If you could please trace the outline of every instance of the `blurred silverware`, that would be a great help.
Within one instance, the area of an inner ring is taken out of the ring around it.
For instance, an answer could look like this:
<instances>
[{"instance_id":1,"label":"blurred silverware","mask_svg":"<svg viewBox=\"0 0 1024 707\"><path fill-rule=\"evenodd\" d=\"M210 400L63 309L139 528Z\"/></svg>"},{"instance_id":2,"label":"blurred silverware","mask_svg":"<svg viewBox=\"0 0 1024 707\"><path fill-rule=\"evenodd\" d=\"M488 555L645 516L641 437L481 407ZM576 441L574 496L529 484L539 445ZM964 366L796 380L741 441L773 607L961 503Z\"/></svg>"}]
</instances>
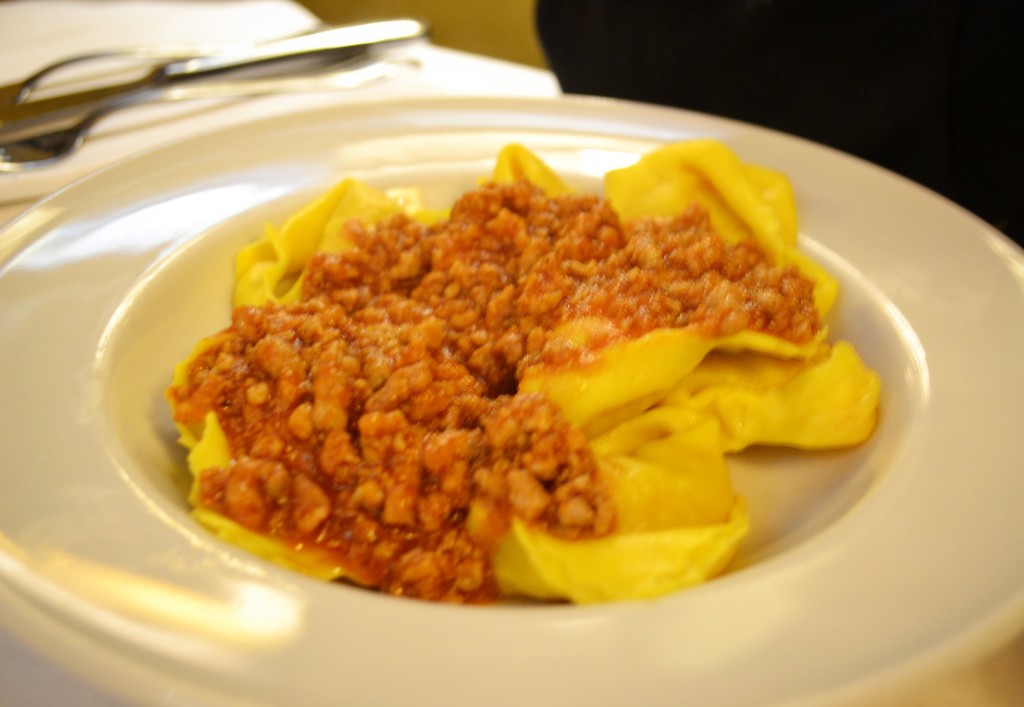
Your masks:
<instances>
[{"instance_id":1,"label":"blurred silverware","mask_svg":"<svg viewBox=\"0 0 1024 707\"><path fill-rule=\"evenodd\" d=\"M229 98L288 93L330 91L352 89L394 77L408 62L385 59L366 60L354 59L347 67L324 73L231 81L213 81L164 87L149 97L146 102L166 102L215 98ZM50 165L67 157L80 147L87 134L107 112L102 110L82 115L77 121L66 127L25 139L0 144L0 173L26 171Z\"/></svg>"},{"instance_id":2,"label":"blurred silverware","mask_svg":"<svg viewBox=\"0 0 1024 707\"><path fill-rule=\"evenodd\" d=\"M236 54L253 50L260 45L278 41L284 38L275 38L270 40L181 44L164 44L157 46L128 46L94 51L62 57L18 81L0 87L0 106L22 103L38 90L55 89L83 81L82 77L76 75L73 69L96 72L109 65L139 69L160 62L167 62L196 56ZM320 26L302 34L308 34L313 31L322 31L325 27Z\"/></svg>"},{"instance_id":3,"label":"blurred silverware","mask_svg":"<svg viewBox=\"0 0 1024 707\"><path fill-rule=\"evenodd\" d=\"M427 33L426 24L414 19L398 19L332 27L318 31L252 46L245 50L194 56L162 63L137 80L7 105L0 104L0 169L17 161L14 146L64 132L84 134L95 121L113 110L153 99L167 100L168 90L226 78L262 79L308 71L311 66L322 68L367 53L375 47L424 38Z\"/></svg>"}]
</instances>

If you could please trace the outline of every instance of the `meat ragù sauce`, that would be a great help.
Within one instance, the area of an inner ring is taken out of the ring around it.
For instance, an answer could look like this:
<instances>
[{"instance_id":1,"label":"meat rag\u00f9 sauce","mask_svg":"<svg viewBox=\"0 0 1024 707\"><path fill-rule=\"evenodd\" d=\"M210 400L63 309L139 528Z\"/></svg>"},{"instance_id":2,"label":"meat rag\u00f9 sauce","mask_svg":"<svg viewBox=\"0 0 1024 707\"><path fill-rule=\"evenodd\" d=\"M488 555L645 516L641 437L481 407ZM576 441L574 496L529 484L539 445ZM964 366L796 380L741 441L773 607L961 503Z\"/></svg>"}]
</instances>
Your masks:
<instances>
[{"instance_id":1,"label":"meat rag\u00f9 sauce","mask_svg":"<svg viewBox=\"0 0 1024 707\"><path fill-rule=\"evenodd\" d=\"M487 602L500 596L488 559L514 517L555 536L571 540L600 537L615 531L615 507L585 438L542 393L518 393L518 381L532 370L587 366L604 347L665 327L684 327L710 337L752 328L800 343L811 339L821 327L813 303L813 283L790 268L775 267L752 243L726 244L710 226L705 212L694 207L678 217L621 223L607 202L593 195L548 196L526 182L509 185L485 185L460 197L447 220L428 226L401 215L373 227L354 221L345 226L354 247L342 253L319 253L306 267L301 303L236 308L229 328L191 364L186 382L170 390L177 423L196 424L214 410L230 444L232 463L200 473L197 503L246 527L296 546L314 545L332 554L354 581L393 594L453 602ZM593 333L583 346L558 334L561 324L590 321Z\"/></svg>"}]
</instances>

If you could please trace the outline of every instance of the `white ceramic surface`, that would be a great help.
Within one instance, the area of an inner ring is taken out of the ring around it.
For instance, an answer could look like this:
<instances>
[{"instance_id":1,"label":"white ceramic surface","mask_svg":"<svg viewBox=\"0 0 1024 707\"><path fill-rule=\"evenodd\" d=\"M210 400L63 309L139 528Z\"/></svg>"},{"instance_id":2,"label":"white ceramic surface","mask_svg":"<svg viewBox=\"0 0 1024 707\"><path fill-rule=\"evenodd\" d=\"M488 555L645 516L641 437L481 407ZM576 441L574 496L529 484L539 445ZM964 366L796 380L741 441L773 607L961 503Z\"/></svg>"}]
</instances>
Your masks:
<instances>
[{"instance_id":1,"label":"white ceramic surface","mask_svg":"<svg viewBox=\"0 0 1024 707\"><path fill-rule=\"evenodd\" d=\"M738 123L667 109L611 101L466 99L365 105L303 113L200 137L114 165L40 203L0 232L0 621L57 661L130 699L157 704L676 704L864 703L893 695L1010 638L1024 626L1024 482L1018 449L1024 377L1016 360L1024 345L1024 258L1021 251L972 216L912 183L821 146ZM730 460L738 488L750 499L754 530L730 573L706 585L656 601L591 607L549 606L450 607L391 598L349 587L317 583L264 563L210 537L187 514L183 465L161 394L172 367L199 337L226 324L233 252L338 178L357 175L379 186L419 186L429 203L445 203L488 171L501 144L524 142L580 187L597 187L600 174L663 142L709 135L729 143L744 159L786 171L797 193L804 247L839 277L844 292L830 324L834 336L851 339L885 384L879 428L870 442L857 450L819 454L761 450Z\"/></svg>"}]
</instances>

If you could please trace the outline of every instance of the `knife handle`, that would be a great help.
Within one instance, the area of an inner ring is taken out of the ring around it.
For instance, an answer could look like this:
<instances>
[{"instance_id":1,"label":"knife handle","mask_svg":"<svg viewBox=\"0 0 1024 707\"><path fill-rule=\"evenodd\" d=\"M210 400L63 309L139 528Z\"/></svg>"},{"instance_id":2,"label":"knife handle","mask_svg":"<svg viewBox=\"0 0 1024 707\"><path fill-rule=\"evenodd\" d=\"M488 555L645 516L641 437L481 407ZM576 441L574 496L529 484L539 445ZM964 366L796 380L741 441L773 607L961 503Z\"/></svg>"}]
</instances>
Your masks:
<instances>
[{"instance_id":1,"label":"knife handle","mask_svg":"<svg viewBox=\"0 0 1024 707\"><path fill-rule=\"evenodd\" d=\"M305 59L324 59L337 55L346 58L354 54L361 53L373 47L406 42L427 37L428 26L419 20L404 18L330 27L324 30L263 43L240 53L217 54L193 57L170 62L161 68L161 77L165 80L176 80L202 76L250 67L262 67L275 63Z\"/></svg>"}]
</instances>

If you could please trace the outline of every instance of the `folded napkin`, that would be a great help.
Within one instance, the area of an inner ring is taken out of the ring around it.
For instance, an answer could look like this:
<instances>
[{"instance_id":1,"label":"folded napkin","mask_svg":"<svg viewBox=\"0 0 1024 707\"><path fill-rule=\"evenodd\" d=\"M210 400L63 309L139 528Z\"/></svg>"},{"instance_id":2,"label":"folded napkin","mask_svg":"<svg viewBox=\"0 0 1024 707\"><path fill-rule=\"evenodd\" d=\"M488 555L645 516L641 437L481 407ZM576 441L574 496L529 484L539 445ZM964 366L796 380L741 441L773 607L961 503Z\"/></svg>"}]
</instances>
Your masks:
<instances>
[{"instance_id":1,"label":"folded napkin","mask_svg":"<svg viewBox=\"0 0 1024 707\"><path fill-rule=\"evenodd\" d=\"M559 84L549 72L447 49L422 42L388 50L387 56L395 58L393 77L352 88L257 97L193 101L139 106L117 111L99 122L78 152L57 164L28 171L0 174L0 209L9 213L16 204L25 204L48 194L87 173L133 153L166 142L252 120L321 106L412 97L465 95L557 96ZM199 2L184 0L121 0L114 2L79 0L15 0L0 3L0 85L14 82L57 59L78 53L129 46L256 41L294 34L318 26L320 20L291 0L226 0Z\"/></svg>"}]
</instances>

